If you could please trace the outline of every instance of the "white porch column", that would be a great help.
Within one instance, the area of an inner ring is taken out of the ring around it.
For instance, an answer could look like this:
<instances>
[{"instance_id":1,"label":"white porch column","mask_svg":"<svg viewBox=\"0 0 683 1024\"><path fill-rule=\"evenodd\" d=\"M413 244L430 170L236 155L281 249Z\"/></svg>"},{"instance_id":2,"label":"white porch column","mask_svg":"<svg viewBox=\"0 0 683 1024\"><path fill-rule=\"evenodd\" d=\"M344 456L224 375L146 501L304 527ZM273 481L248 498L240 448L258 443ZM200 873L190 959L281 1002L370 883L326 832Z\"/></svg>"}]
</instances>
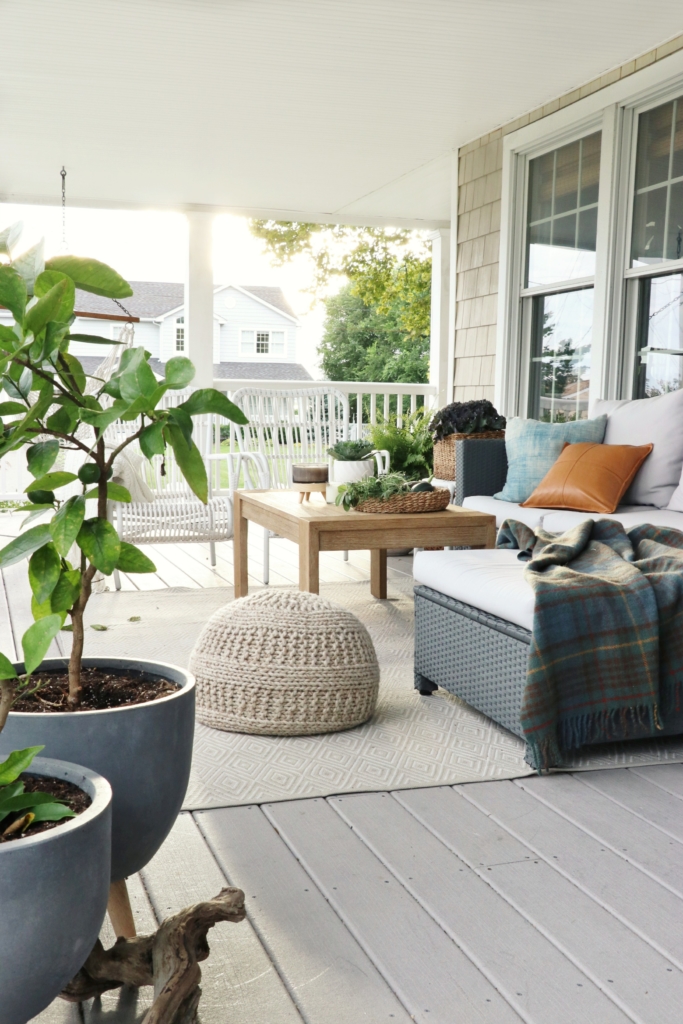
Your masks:
<instances>
[{"instance_id":1,"label":"white porch column","mask_svg":"<svg viewBox=\"0 0 683 1024\"><path fill-rule=\"evenodd\" d=\"M449 335L449 309L451 278L450 267L451 258L450 229L441 229L431 233L432 249L431 308L430 353L430 383L437 386L436 407L441 408L451 400L448 392L449 358L452 352L452 346Z\"/></svg>"},{"instance_id":2,"label":"white porch column","mask_svg":"<svg viewBox=\"0 0 683 1024\"><path fill-rule=\"evenodd\" d=\"M187 216L188 224L188 258L185 289L185 323L186 353L195 365L196 374L191 386L201 388L211 387L213 383L213 294L214 290L213 273L213 215L205 212L189 212Z\"/></svg>"}]
</instances>

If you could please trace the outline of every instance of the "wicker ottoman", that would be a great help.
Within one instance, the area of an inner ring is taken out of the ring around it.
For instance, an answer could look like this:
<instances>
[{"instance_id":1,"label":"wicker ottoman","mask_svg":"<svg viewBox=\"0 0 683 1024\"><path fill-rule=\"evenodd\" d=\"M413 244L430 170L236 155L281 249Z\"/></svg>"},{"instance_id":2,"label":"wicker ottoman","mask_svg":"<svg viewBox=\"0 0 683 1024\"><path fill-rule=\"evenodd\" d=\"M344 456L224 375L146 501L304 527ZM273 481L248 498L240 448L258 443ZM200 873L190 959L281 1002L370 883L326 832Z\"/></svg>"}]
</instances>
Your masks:
<instances>
[{"instance_id":1,"label":"wicker ottoman","mask_svg":"<svg viewBox=\"0 0 683 1024\"><path fill-rule=\"evenodd\" d=\"M191 655L190 668L197 680L197 719L205 725L222 730L265 735L300 735L344 730L361 724L373 714L378 694L379 668L372 641L363 624L350 612L314 594L289 590L266 590L230 603L215 612L200 636Z\"/></svg>"}]
</instances>

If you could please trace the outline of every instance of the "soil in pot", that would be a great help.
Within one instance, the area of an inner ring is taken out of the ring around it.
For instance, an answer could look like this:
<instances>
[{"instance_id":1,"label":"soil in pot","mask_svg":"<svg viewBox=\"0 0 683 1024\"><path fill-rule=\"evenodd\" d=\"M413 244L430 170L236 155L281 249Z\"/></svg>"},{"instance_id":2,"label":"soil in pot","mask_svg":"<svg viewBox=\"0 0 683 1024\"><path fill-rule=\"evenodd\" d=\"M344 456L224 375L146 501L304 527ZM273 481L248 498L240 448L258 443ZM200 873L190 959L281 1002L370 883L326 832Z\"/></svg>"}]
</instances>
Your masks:
<instances>
[{"instance_id":1,"label":"soil in pot","mask_svg":"<svg viewBox=\"0 0 683 1024\"><path fill-rule=\"evenodd\" d=\"M34 775L30 773L22 773L19 779L24 785L24 793L40 792L49 794L54 800L67 805L77 815L82 814L92 803L90 796L74 784L62 779ZM72 818L67 818L60 821L43 821L33 823L27 828L21 832L16 832L6 836L0 831L0 844L16 841L53 829ZM4 832L8 829L19 815L13 815L3 821L1 827Z\"/></svg>"},{"instance_id":2,"label":"soil in pot","mask_svg":"<svg viewBox=\"0 0 683 1024\"><path fill-rule=\"evenodd\" d=\"M78 710L84 711L101 710L147 703L167 696L179 690L177 684L163 678L134 672L115 672L95 667L82 668L82 698ZM12 710L16 712L46 713L63 712L72 710L68 704L69 683L67 670L39 671L32 676L30 692L20 697L15 703Z\"/></svg>"}]
</instances>

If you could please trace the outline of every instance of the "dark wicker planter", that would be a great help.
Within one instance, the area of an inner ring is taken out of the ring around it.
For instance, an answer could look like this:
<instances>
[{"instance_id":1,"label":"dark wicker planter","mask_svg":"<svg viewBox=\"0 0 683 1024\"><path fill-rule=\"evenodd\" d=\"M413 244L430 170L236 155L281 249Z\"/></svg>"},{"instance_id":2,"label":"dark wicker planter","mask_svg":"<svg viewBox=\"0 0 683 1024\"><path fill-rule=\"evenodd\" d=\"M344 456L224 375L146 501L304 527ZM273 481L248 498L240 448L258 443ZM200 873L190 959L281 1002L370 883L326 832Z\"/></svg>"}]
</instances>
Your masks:
<instances>
[{"instance_id":1,"label":"dark wicker planter","mask_svg":"<svg viewBox=\"0 0 683 1024\"><path fill-rule=\"evenodd\" d=\"M457 457L457 441L505 439L505 430L496 430L485 432L469 434L456 433L449 435L443 439L434 443L433 454L433 460L434 476L440 480L456 481L457 477L456 461Z\"/></svg>"}]
</instances>

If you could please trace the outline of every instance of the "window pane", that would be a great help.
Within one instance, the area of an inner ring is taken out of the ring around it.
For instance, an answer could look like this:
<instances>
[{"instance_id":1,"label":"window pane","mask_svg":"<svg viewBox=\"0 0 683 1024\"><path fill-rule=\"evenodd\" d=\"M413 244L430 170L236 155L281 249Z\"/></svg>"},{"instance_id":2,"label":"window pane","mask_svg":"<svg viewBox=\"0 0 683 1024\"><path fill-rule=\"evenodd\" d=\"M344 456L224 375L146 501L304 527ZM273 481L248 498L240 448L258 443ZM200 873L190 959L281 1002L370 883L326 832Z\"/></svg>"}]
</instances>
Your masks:
<instances>
[{"instance_id":1,"label":"window pane","mask_svg":"<svg viewBox=\"0 0 683 1024\"><path fill-rule=\"evenodd\" d=\"M591 276L595 273L595 254L601 135L595 134L530 161L527 234L527 286L531 287Z\"/></svg>"},{"instance_id":2,"label":"window pane","mask_svg":"<svg viewBox=\"0 0 683 1024\"><path fill-rule=\"evenodd\" d=\"M683 258L683 97L639 115L633 224L631 251L632 266L645 266L665 260Z\"/></svg>"},{"instance_id":3,"label":"window pane","mask_svg":"<svg viewBox=\"0 0 683 1024\"><path fill-rule=\"evenodd\" d=\"M255 331L242 330L241 335L241 352L244 354L254 354L255 350L254 345L254 339Z\"/></svg>"},{"instance_id":4,"label":"window pane","mask_svg":"<svg viewBox=\"0 0 683 1024\"><path fill-rule=\"evenodd\" d=\"M285 345L285 333L282 331L273 331L271 334L271 353L274 355L284 355Z\"/></svg>"},{"instance_id":5,"label":"window pane","mask_svg":"<svg viewBox=\"0 0 683 1024\"><path fill-rule=\"evenodd\" d=\"M635 200L632 253L632 258L633 265L638 266L661 262L663 255L664 226L666 211L667 187L663 186L637 194Z\"/></svg>"},{"instance_id":6,"label":"window pane","mask_svg":"<svg viewBox=\"0 0 683 1024\"><path fill-rule=\"evenodd\" d=\"M269 350L269 332L256 332L256 354L268 354Z\"/></svg>"},{"instance_id":7,"label":"window pane","mask_svg":"<svg viewBox=\"0 0 683 1024\"><path fill-rule=\"evenodd\" d=\"M640 339L641 346L683 351L683 274L674 274L648 280L642 282L641 334ZM683 382L683 356L657 352L649 352L640 367L640 394L649 397L679 389Z\"/></svg>"},{"instance_id":8,"label":"window pane","mask_svg":"<svg viewBox=\"0 0 683 1024\"><path fill-rule=\"evenodd\" d=\"M530 382L529 417L551 422L561 422L587 418L590 375L590 362L593 316L593 288L538 297L534 302L534 320Z\"/></svg>"},{"instance_id":9,"label":"window pane","mask_svg":"<svg viewBox=\"0 0 683 1024\"><path fill-rule=\"evenodd\" d=\"M639 117L636 165L636 189L642 188L666 181L668 177L673 103L668 103L653 110L646 112Z\"/></svg>"}]
</instances>

